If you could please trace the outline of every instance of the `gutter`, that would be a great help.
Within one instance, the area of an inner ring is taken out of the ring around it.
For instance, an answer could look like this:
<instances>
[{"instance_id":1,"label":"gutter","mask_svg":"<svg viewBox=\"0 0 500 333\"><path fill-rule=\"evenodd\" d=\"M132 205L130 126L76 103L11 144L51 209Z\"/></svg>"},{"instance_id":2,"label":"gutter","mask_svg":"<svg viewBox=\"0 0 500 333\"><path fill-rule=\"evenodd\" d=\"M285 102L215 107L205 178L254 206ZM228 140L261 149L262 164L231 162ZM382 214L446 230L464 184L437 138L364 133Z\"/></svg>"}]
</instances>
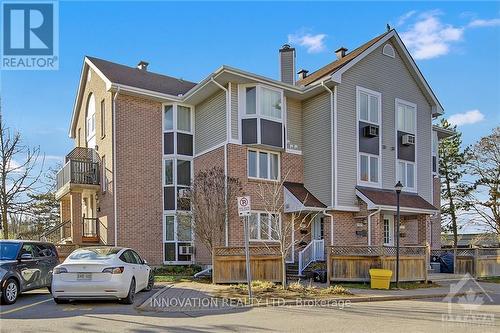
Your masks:
<instances>
[{"instance_id":1,"label":"gutter","mask_svg":"<svg viewBox=\"0 0 500 333\"><path fill-rule=\"evenodd\" d=\"M330 236L330 246L334 245L333 244L333 215L328 213L327 214L327 210L323 210L323 215L330 217L330 231L331 229Z\"/></svg>"},{"instance_id":2,"label":"gutter","mask_svg":"<svg viewBox=\"0 0 500 333\"><path fill-rule=\"evenodd\" d=\"M116 100L120 91L120 87L118 86L114 96L113 97L113 129L112 138L113 144L112 148L113 162L113 198L114 198L113 202L114 208L113 206L114 214L114 246L117 246L117 229L118 231L117 224L118 217L117 214L117 193L116 191L117 187L117 183L116 178L117 180L116 164L117 166L116 159L116 148L115 150L116 144Z\"/></svg>"},{"instance_id":3,"label":"gutter","mask_svg":"<svg viewBox=\"0 0 500 333\"><path fill-rule=\"evenodd\" d=\"M225 208L225 246L228 246L229 237L228 236L228 187L228 153L227 144L229 141L229 136L230 134L228 130L228 124L229 120L228 115L230 115L231 110L230 109L230 101L229 90L216 81L212 75L209 80L212 82L225 92L226 98L226 142L224 145L224 186Z\"/></svg>"},{"instance_id":4,"label":"gutter","mask_svg":"<svg viewBox=\"0 0 500 333\"><path fill-rule=\"evenodd\" d=\"M368 215L367 221L368 227L368 246L370 246L372 245L371 228L371 217L376 214L381 212L382 209L380 208L379 207L376 211Z\"/></svg>"}]
</instances>

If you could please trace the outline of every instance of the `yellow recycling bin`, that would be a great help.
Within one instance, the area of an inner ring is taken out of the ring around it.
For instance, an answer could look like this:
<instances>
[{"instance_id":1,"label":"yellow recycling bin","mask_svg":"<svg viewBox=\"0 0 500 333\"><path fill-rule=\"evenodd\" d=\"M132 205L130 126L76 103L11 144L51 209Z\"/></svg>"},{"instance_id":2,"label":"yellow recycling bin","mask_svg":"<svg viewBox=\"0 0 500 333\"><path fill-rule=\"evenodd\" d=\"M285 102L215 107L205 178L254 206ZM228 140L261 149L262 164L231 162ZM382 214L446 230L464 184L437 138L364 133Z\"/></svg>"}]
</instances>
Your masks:
<instances>
[{"instance_id":1,"label":"yellow recycling bin","mask_svg":"<svg viewBox=\"0 0 500 333\"><path fill-rule=\"evenodd\" d=\"M374 289L389 289L390 285L390 281L392 276L392 272L391 270L383 269L370 269L369 271L371 279L371 288Z\"/></svg>"}]
</instances>

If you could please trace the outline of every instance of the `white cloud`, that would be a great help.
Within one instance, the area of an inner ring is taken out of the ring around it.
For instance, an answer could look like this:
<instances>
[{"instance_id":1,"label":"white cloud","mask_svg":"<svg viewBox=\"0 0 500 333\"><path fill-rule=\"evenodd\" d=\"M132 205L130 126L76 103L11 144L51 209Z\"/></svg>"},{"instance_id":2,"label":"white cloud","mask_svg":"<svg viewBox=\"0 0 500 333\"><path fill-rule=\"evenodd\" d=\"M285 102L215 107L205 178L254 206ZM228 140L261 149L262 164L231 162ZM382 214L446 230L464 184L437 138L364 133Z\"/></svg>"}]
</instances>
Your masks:
<instances>
[{"instance_id":1,"label":"white cloud","mask_svg":"<svg viewBox=\"0 0 500 333\"><path fill-rule=\"evenodd\" d=\"M475 109L476 110L472 110L461 113L454 114L452 115L448 118L448 122L453 125L461 126L464 125L477 123L483 121L485 117L479 110Z\"/></svg>"},{"instance_id":2,"label":"white cloud","mask_svg":"<svg viewBox=\"0 0 500 333\"><path fill-rule=\"evenodd\" d=\"M326 34L315 34L315 35L308 33L298 32L300 33L290 34L288 36L288 42L291 44L295 44L306 48L308 53L318 53L326 50L326 45L325 47L324 41L327 36Z\"/></svg>"},{"instance_id":3,"label":"white cloud","mask_svg":"<svg viewBox=\"0 0 500 333\"><path fill-rule=\"evenodd\" d=\"M468 25L468 27L491 27L500 26L500 18L496 18L492 19L475 19L471 21Z\"/></svg>"},{"instance_id":4,"label":"white cloud","mask_svg":"<svg viewBox=\"0 0 500 333\"><path fill-rule=\"evenodd\" d=\"M444 24L440 18L440 12L436 11L421 13L416 22L406 31L401 33L401 37L415 59L421 60L434 58L448 54L452 44L462 40L464 31L463 27L455 27L449 24Z\"/></svg>"},{"instance_id":5,"label":"white cloud","mask_svg":"<svg viewBox=\"0 0 500 333\"><path fill-rule=\"evenodd\" d=\"M12 159L11 159L7 165L7 170L12 172L15 173L20 173L24 171L24 167L21 167L20 163Z\"/></svg>"},{"instance_id":6,"label":"white cloud","mask_svg":"<svg viewBox=\"0 0 500 333\"><path fill-rule=\"evenodd\" d=\"M407 20L417 13L417 11L416 10L412 10L400 16L397 21L396 25L399 26L403 25Z\"/></svg>"}]
</instances>

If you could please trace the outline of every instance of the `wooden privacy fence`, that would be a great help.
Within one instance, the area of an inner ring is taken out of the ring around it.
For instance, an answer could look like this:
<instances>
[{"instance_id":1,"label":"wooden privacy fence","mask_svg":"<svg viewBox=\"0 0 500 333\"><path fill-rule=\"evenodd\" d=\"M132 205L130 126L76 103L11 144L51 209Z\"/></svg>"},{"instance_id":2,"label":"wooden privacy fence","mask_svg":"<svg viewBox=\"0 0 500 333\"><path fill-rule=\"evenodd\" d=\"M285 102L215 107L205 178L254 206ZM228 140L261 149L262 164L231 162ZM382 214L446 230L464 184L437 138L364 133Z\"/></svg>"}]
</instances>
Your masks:
<instances>
[{"instance_id":1,"label":"wooden privacy fence","mask_svg":"<svg viewBox=\"0 0 500 333\"><path fill-rule=\"evenodd\" d=\"M468 273L477 278L482 277L487 277L500 276L500 248L468 248L464 249L460 248L452 248L448 249L431 250L431 255L439 257L445 253L451 253L454 257L454 274L464 274Z\"/></svg>"},{"instance_id":2,"label":"wooden privacy fence","mask_svg":"<svg viewBox=\"0 0 500 333\"><path fill-rule=\"evenodd\" d=\"M246 282L245 247L215 247L213 255L213 283L239 283ZM281 282L282 277L281 256L278 246L250 246L250 258L251 274L252 280L263 280L275 282Z\"/></svg>"},{"instance_id":3,"label":"wooden privacy fence","mask_svg":"<svg viewBox=\"0 0 500 333\"><path fill-rule=\"evenodd\" d=\"M393 270L392 281L395 281L396 256L396 247L392 246L332 246L327 248L328 259L327 260L327 272L329 281L341 281L366 282L370 281L369 269L373 268L380 268ZM427 281L428 252L428 248L424 246L405 246L400 248L400 266L399 275L400 281Z\"/></svg>"}]
</instances>

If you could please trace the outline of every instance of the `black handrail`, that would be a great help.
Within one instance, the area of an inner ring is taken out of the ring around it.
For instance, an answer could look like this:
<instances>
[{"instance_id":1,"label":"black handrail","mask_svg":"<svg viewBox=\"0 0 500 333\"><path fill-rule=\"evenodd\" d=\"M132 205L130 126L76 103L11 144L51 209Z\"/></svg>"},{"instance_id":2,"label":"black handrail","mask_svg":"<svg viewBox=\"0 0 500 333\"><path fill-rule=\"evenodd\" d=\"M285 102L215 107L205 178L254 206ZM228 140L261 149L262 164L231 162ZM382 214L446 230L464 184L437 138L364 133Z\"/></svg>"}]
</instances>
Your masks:
<instances>
[{"instance_id":1,"label":"black handrail","mask_svg":"<svg viewBox=\"0 0 500 333\"><path fill-rule=\"evenodd\" d=\"M70 223L71 223L71 220L67 220L59 223L45 231L39 236L39 240L43 240L44 239L48 240L53 233L58 231L65 226Z\"/></svg>"}]
</instances>

